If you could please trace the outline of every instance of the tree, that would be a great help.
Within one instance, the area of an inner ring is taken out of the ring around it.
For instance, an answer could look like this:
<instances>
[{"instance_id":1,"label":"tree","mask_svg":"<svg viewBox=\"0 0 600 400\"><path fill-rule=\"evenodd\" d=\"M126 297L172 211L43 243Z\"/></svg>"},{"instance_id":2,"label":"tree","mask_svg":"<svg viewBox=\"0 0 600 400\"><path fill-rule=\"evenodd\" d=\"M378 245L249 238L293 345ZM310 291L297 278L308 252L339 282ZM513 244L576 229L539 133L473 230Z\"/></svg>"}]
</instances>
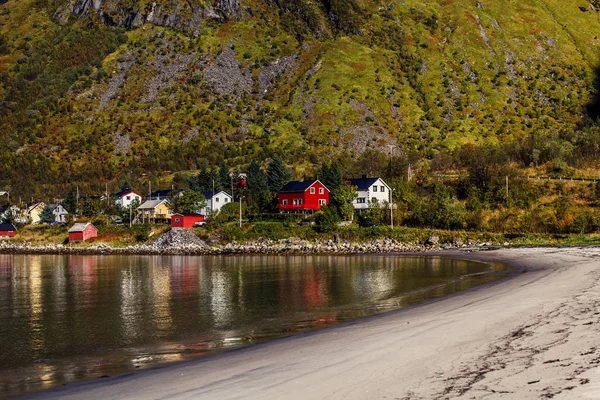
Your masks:
<instances>
[{"instance_id":1,"label":"tree","mask_svg":"<svg viewBox=\"0 0 600 400\"><path fill-rule=\"evenodd\" d=\"M333 231L337 228L337 224L341 221L338 212L332 207L328 206L324 206L315 214L315 225L316 229L320 232L329 232Z\"/></svg>"},{"instance_id":2,"label":"tree","mask_svg":"<svg viewBox=\"0 0 600 400\"><path fill-rule=\"evenodd\" d=\"M256 161L253 160L248 167L246 171L247 177L248 194L251 201L255 203L260 208L264 208L264 207L268 200L268 181L267 176Z\"/></svg>"},{"instance_id":3,"label":"tree","mask_svg":"<svg viewBox=\"0 0 600 400\"><path fill-rule=\"evenodd\" d=\"M332 192L343 184L343 177L341 169L338 163L334 162L328 163L324 162L321 167L319 175L319 180Z\"/></svg>"},{"instance_id":4,"label":"tree","mask_svg":"<svg viewBox=\"0 0 600 400\"><path fill-rule=\"evenodd\" d=\"M278 157L274 157L269 164L267 171L268 188L271 192L278 193L281 188L291 180L292 176L290 172L286 167L282 159Z\"/></svg>"},{"instance_id":5,"label":"tree","mask_svg":"<svg viewBox=\"0 0 600 400\"><path fill-rule=\"evenodd\" d=\"M40 215L40 223L44 223L47 224L51 223L55 221L55 217L50 206L51 205L46 205L44 209L42 211Z\"/></svg>"},{"instance_id":6,"label":"tree","mask_svg":"<svg viewBox=\"0 0 600 400\"><path fill-rule=\"evenodd\" d=\"M213 181L216 189L219 186L218 177L213 171L207 168L203 168L199 171L198 175L188 178L188 183L191 190L199 192L208 192L213 190Z\"/></svg>"},{"instance_id":7,"label":"tree","mask_svg":"<svg viewBox=\"0 0 600 400\"><path fill-rule=\"evenodd\" d=\"M206 206L206 199L203 194L197 191L191 190L187 190L181 194L171 199L170 203L175 213L195 213L197 212Z\"/></svg>"},{"instance_id":8,"label":"tree","mask_svg":"<svg viewBox=\"0 0 600 400\"><path fill-rule=\"evenodd\" d=\"M136 199L132 201L128 207L121 207L119 211L119 215L124 223L128 224L133 221L135 217L137 208L138 208L140 204L138 200Z\"/></svg>"},{"instance_id":9,"label":"tree","mask_svg":"<svg viewBox=\"0 0 600 400\"><path fill-rule=\"evenodd\" d=\"M77 201L75 193L73 191L69 191L65 199L62 203L63 206L67 211L68 212L72 214L76 214L77 212L76 207L77 209Z\"/></svg>"},{"instance_id":10,"label":"tree","mask_svg":"<svg viewBox=\"0 0 600 400\"><path fill-rule=\"evenodd\" d=\"M330 197L331 205L337 209L341 217L345 220L351 220L354 213L353 201L358 197L357 188L354 186L342 185L332 191Z\"/></svg>"},{"instance_id":11,"label":"tree","mask_svg":"<svg viewBox=\"0 0 600 400\"><path fill-rule=\"evenodd\" d=\"M219 184L219 189L224 191L230 194L231 195L233 195L231 185L231 178L229 174L229 170L227 166L224 162L221 162L219 166L218 176Z\"/></svg>"}]
</instances>

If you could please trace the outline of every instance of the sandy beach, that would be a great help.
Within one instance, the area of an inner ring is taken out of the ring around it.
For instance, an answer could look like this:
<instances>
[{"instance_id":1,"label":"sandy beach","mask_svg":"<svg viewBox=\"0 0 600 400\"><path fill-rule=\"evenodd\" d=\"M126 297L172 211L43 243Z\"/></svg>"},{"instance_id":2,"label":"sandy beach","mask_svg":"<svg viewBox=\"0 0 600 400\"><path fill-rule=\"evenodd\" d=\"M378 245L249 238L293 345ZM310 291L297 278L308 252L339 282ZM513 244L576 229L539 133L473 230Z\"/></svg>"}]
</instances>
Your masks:
<instances>
[{"instance_id":1,"label":"sandy beach","mask_svg":"<svg viewBox=\"0 0 600 400\"><path fill-rule=\"evenodd\" d=\"M473 253L452 252L456 257L475 260L509 262L520 272L502 282L430 303L307 334L303 334L192 361L70 386L34 395L28 398L95 399L119 398L136 399L446 399L536 399L545 398L568 399L599 399L600 393L600 248L539 248L535 249L505 249Z\"/></svg>"}]
</instances>

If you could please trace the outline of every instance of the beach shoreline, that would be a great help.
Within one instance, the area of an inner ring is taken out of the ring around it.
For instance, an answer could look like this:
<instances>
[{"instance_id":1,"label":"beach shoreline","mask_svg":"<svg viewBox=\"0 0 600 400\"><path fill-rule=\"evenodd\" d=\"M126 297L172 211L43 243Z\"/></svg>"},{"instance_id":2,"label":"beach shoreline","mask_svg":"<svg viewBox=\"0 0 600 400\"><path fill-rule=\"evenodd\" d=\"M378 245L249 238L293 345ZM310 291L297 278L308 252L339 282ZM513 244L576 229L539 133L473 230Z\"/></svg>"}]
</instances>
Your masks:
<instances>
[{"instance_id":1,"label":"beach shoreline","mask_svg":"<svg viewBox=\"0 0 600 400\"><path fill-rule=\"evenodd\" d=\"M502 249L482 252L450 251L436 254L480 262L505 262L516 268L516 273L505 280L420 305L321 330L225 352L196 360L64 387L32 395L25 398L220 398L362 399L367 398L415 399L494 398L599 398L600 391L600 249L595 247Z\"/></svg>"}]
</instances>

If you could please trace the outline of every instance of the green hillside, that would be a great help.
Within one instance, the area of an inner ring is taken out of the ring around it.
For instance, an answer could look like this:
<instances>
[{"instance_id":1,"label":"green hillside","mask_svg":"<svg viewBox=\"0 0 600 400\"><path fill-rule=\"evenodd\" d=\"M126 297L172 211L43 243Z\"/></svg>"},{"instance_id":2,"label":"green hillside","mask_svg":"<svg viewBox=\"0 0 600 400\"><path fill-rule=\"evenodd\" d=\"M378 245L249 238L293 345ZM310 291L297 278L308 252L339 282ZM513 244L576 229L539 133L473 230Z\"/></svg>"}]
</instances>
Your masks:
<instances>
[{"instance_id":1,"label":"green hillside","mask_svg":"<svg viewBox=\"0 0 600 400\"><path fill-rule=\"evenodd\" d=\"M133 176L196 169L205 162L215 165L224 160L234 167L280 154L299 174L310 173L322 159L353 159L370 149L386 151L394 144L397 154L417 152L426 159L468 143L505 143L532 137L536 141L585 124L593 102L595 72L600 64L600 5L597 0L496 1L486 0L274 0L155 0L7 0L0 3L0 185L24 194L39 193L39 184L79 182L92 188Z\"/></svg>"}]
</instances>

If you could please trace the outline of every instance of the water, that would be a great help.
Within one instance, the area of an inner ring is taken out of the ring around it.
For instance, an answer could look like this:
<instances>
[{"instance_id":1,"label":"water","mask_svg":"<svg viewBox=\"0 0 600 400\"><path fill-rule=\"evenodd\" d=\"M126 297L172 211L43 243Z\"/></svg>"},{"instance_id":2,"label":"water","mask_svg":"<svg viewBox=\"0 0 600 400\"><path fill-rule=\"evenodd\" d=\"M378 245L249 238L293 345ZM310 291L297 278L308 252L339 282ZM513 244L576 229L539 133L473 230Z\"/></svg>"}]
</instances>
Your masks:
<instances>
[{"instance_id":1,"label":"water","mask_svg":"<svg viewBox=\"0 0 600 400\"><path fill-rule=\"evenodd\" d=\"M503 277L504 267L436 257L401 257L384 255L342 256L52 256L0 255L0 397L20 395L78 381L96 378L196 357L226 348L259 342L403 307L446 295Z\"/></svg>"}]
</instances>

